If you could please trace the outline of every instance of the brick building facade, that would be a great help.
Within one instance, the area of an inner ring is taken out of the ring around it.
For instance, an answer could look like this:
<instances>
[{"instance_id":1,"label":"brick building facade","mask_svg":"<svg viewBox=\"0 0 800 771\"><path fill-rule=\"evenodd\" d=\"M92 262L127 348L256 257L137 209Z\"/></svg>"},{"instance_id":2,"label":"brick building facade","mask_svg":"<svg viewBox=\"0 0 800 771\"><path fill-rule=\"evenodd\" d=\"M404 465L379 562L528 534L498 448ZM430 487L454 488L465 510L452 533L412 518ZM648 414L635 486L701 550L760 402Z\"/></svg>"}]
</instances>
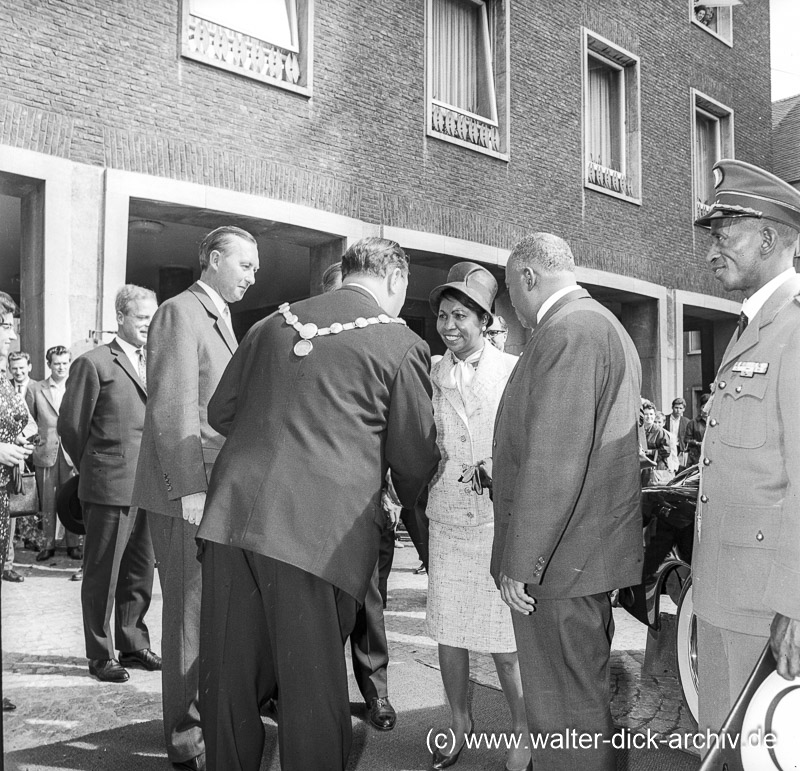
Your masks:
<instances>
[{"instance_id":1,"label":"brick building facade","mask_svg":"<svg viewBox=\"0 0 800 771\"><path fill-rule=\"evenodd\" d=\"M499 276L516 239L538 229L566 237L574 249L581 283L619 315L637 343L645 370L644 392L662 405L681 392L688 397L711 380L738 305L721 293L703 262L708 236L691 223L703 197L699 134L710 129L710 155L729 155L770 168L769 21L767 0L720 10L720 27L708 27L691 0L651 3L565 0L557 4L455 0L262 1L286 16L288 35L277 45L209 15L210 0L29 0L0 8L0 221L8 237L0 250L0 285L22 299L22 345L33 353L40 376L45 348L63 342L79 353L114 329L113 295L121 283L134 280L167 295L197 276L196 245L209 228L232 221L250 229L259 240L262 266L256 285L233 314L241 331L277 305L318 291L319 274L353 241L368 234L394 238L413 256L412 279L406 311L413 327L440 348L425 298L451 264L463 258L484 262ZM464 3L477 32L478 91L489 82L493 108L466 110L432 84L432 71L458 67L434 14L462 13ZM598 76L611 86L611 141L621 159L597 162L588 124L598 122L595 97ZM525 341L505 297L497 305L511 325L512 351Z\"/></svg>"}]
</instances>

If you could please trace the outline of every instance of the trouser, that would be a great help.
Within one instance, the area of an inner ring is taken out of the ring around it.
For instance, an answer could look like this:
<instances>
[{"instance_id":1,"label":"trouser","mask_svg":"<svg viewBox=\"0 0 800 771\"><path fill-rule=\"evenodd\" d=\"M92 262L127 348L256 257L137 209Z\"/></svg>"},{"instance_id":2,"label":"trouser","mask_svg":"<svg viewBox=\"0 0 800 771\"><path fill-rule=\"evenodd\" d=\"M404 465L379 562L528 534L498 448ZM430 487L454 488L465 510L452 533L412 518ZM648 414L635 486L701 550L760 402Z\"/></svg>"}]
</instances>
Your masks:
<instances>
[{"instance_id":1,"label":"trouser","mask_svg":"<svg viewBox=\"0 0 800 771\"><path fill-rule=\"evenodd\" d=\"M347 676L343 645L353 628L357 606L356 600L324 580L291 565L238 548L207 542L202 555L203 591L201 625L200 702L208 771L259 771L264 746L264 731L258 707L280 687L278 733L281 767L285 771L344 771L352 740Z\"/></svg>"},{"instance_id":2,"label":"trouser","mask_svg":"<svg viewBox=\"0 0 800 771\"><path fill-rule=\"evenodd\" d=\"M83 567L84 573L81 589L81 598L87 659L107 659L116 658L114 651L131 652L150 647L149 632L143 619L151 602L154 566L152 544L145 514L135 507L119 506L82 502L83 518L86 530ZM115 617L115 633L112 639L110 624L112 609Z\"/></svg>"},{"instance_id":3,"label":"trouser","mask_svg":"<svg viewBox=\"0 0 800 771\"><path fill-rule=\"evenodd\" d=\"M56 542L64 538L67 548L77 547L81 545L82 537L66 530L57 518L56 507L57 489L75 474L75 470L64 459L63 454L59 451L55 464L50 467L34 466L40 501L40 509L42 513L42 525L44 538L43 549L55 549Z\"/></svg>"},{"instance_id":4,"label":"trouser","mask_svg":"<svg viewBox=\"0 0 800 771\"><path fill-rule=\"evenodd\" d=\"M528 616L512 611L526 711L533 742L548 740L548 746L532 747L532 768L548 771L616 771L616 756L610 742L614 731L610 707L610 649L614 625L608 593L583 597L549 600L537 599L535 611ZM587 736L595 737L586 749L574 748L575 738Z\"/></svg>"},{"instance_id":5,"label":"trouser","mask_svg":"<svg viewBox=\"0 0 800 771\"><path fill-rule=\"evenodd\" d=\"M769 636L769 626L765 624L765 632L763 636L745 634L717 627L697 617L699 730L703 735L707 731L718 733L760 657Z\"/></svg>"},{"instance_id":6,"label":"trouser","mask_svg":"<svg viewBox=\"0 0 800 771\"><path fill-rule=\"evenodd\" d=\"M148 512L163 600L162 613L162 693L163 725L168 757L171 762L186 761L203 753L205 749L200 718L198 689L199 675L201 581L201 569L197 557L196 535L199 527L177 517Z\"/></svg>"},{"instance_id":7,"label":"trouser","mask_svg":"<svg viewBox=\"0 0 800 771\"><path fill-rule=\"evenodd\" d=\"M367 589L364 605L359 608L350 640L354 674L362 696L367 705L374 698L384 698L388 697L387 670L389 659L388 644L385 630L384 611L387 595L387 582L394 553L394 531L385 527L381 535L379 558Z\"/></svg>"}]
</instances>

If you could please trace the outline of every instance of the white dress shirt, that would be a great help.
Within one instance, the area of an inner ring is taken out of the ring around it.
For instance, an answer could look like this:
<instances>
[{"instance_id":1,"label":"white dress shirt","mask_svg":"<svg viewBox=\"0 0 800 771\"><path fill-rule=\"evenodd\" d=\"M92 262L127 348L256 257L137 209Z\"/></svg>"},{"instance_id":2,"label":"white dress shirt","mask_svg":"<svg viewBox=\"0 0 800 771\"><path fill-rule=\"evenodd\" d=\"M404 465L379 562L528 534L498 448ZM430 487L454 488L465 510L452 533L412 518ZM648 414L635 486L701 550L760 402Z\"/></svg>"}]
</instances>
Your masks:
<instances>
[{"instance_id":1,"label":"white dress shirt","mask_svg":"<svg viewBox=\"0 0 800 771\"><path fill-rule=\"evenodd\" d=\"M794 276L798 275L794 268L790 267L772 279L759 289L750 297L744 300L742 307L742 312L747 316L748 322L752 320L758 312L775 291L785 282Z\"/></svg>"},{"instance_id":2,"label":"white dress shirt","mask_svg":"<svg viewBox=\"0 0 800 771\"><path fill-rule=\"evenodd\" d=\"M583 288L576 284L575 284L563 288L553 293L542 305L537 314L536 323L539 324L546 313L560 298L572 292Z\"/></svg>"},{"instance_id":3,"label":"white dress shirt","mask_svg":"<svg viewBox=\"0 0 800 771\"><path fill-rule=\"evenodd\" d=\"M228 304L216 290L201 280L196 281L209 296L219 313L231 332L235 336L232 325L230 310Z\"/></svg>"}]
</instances>

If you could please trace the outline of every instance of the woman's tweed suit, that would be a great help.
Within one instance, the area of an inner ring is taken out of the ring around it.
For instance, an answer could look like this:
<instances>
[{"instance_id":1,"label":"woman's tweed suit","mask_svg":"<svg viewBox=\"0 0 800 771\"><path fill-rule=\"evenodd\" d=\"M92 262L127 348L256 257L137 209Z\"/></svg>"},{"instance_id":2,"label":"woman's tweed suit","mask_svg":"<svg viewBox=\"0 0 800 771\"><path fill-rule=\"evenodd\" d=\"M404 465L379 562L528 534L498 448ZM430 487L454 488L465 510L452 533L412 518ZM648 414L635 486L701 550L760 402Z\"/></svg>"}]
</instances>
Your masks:
<instances>
[{"instance_id":1,"label":"woman's tweed suit","mask_svg":"<svg viewBox=\"0 0 800 771\"><path fill-rule=\"evenodd\" d=\"M427 512L430 522L429 586L426 623L428 635L441 644L483 652L512 652L516 650L510 610L502 600L489 571L494 531L493 507L487 490L481 496L472 491L471 486L457 481L466 467L492 455L492 442L495 414L507 380L517 361L516 357L501 352L486 342L474 376L463 400L450 374L457 360L450 351L432 367L433 403L441 461L431 484Z\"/></svg>"}]
</instances>

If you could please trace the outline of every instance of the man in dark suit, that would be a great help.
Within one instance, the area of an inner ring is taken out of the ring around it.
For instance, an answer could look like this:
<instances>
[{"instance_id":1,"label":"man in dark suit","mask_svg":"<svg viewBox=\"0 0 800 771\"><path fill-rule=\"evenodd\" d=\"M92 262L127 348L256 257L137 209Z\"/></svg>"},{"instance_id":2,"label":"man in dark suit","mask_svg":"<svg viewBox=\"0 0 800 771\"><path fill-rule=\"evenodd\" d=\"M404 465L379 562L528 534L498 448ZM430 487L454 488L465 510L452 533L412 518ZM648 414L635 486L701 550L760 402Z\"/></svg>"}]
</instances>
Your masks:
<instances>
[{"instance_id":1,"label":"man in dark suit","mask_svg":"<svg viewBox=\"0 0 800 771\"><path fill-rule=\"evenodd\" d=\"M258 707L280 685L279 744L284 771L344 769L351 744L351 723L343 647L373 574L384 517L380 496L388 468L401 503L410 508L437 465L427 345L396 317L404 303L408 281L408 259L397 243L373 237L355 243L342 258L343 287L293 305L283 304L275 313L252 328L231 361L209 406L209 423L228 437L213 472L199 538L204 539L201 641L201 709L209 770L259 769L265 740Z\"/></svg>"},{"instance_id":2,"label":"man in dark suit","mask_svg":"<svg viewBox=\"0 0 800 771\"><path fill-rule=\"evenodd\" d=\"M254 282L259 263L257 244L249 233L237 227L223 226L207 234L199 248L201 278L187 290L163 303L153 318L148 338L148 380L150 384L141 453L133 500L148 513L163 597L162 673L164 730L168 756L175 767L197 771L205 766L205 751L198 704L198 672L201 576L195 539L203 509L209 475L225 438L207 424L207 405L237 345L228 304L239 301Z\"/></svg>"},{"instance_id":3,"label":"man in dark suit","mask_svg":"<svg viewBox=\"0 0 800 771\"><path fill-rule=\"evenodd\" d=\"M715 164L716 196L710 211L695 223L711 229L712 241L705 259L725 291L741 291L745 296L739 326L726 349L713 385L700 461L701 475L692 568L694 609L698 617L699 730L718 731L769 640L779 675L789 680L800 677L800 399L800 279L793 265L800 235L800 192L770 173L745 162L724 159Z\"/></svg>"},{"instance_id":4,"label":"man in dark suit","mask_svg":"<svg viewBox=\"0 0 800 771\"><path fill-rule=\"evenodd\" d=\"M84 548L84 576L81 595L86 649L90 673L102 681L125 682L130 677L123 665L142 667L150 671L161 669L161 659L150 650L149 634L144 619L151 600L154 565L153 549L145 514L132 504L132 491L144 422L146 394L144 347L150 322L158 306L153 291L127 284L118 291L115 302L118 327L116 339L79 357L72 365L57 425L65 449L80 471L78 494L81 501L86 532ZM111 634L112 605L115 619L115 641ZM114 655L115 648L120 651L119 661Z\"/></svg>"},{"instance_id":5,"label":"man in dark suit","mask_svg":"<svg viewBox=\"0 0 800 771\"><path fill-rule=\"evenodd\" d=\"M513 306L522 323L534 331L506 387L495 422L494 483L495 533L491 570L506 603L511 606L530 732L539 735L578 731L610 740L613 730L610 708L609 663L613 621L608 591L641 581L642 549L637 417L640 403L641 368L635 346L616 318L575 283L573 254L566 242L555 236L539 232L516 244L506 267L506 281ZM616 769L614 750L596 739L588 748L532 748L533 767L557 771Z\"/></svg>"},{"instance_id":6,"label":"man in dark suit","mask_svg":"<svg viewBox=\"0 0 800 771\"><path fill-rule=\"evenodd\" d=\"M63 450L57 428L60 407L64 396L71 358L70 352L63 346L54 346L47 350L46 359L51 375L43 381L28 381L24 397L29 410L38 427L40 442L35 448L31 458L35 471L43 522L44 545L35 560L42 562L54 557L58 531L61 527L56 514L56 495L59 488L75 473L72 461ZM66 530L64 538L69 557L78 560L82 559L81 537Z\"/></svg>"}]
</instances>

